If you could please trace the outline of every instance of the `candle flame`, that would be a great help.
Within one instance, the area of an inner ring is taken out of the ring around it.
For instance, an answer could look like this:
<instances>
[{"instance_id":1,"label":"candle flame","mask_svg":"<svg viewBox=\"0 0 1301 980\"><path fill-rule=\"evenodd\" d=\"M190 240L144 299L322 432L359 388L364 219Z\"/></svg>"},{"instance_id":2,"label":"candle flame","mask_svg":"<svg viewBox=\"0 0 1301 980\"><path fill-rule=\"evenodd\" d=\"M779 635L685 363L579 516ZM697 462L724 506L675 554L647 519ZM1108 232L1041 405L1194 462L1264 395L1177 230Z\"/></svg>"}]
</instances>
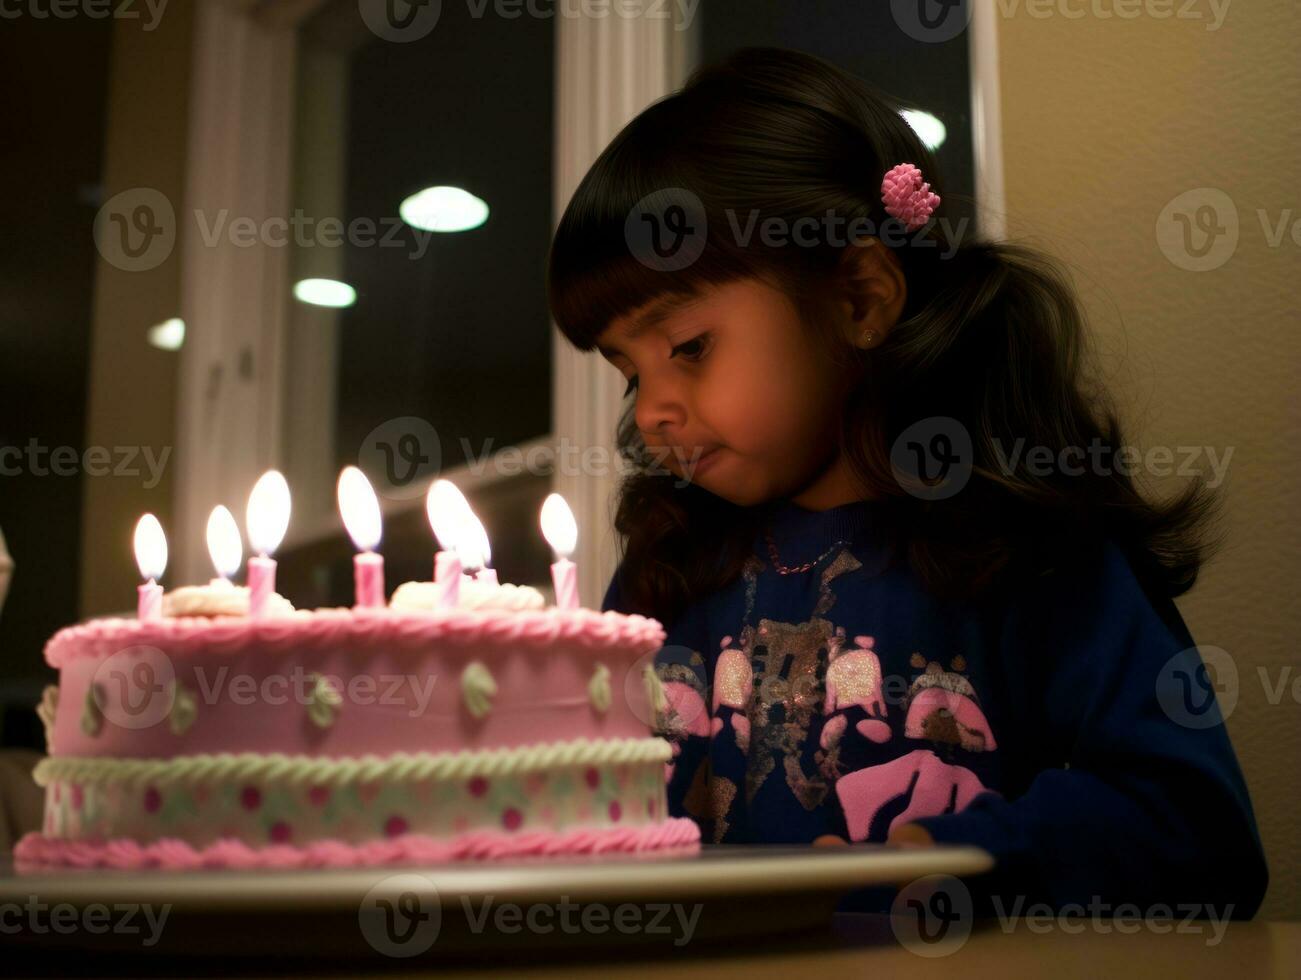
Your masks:
<instances>
[{"instance_id":1,"label":"candle flame","mask_svg":"<svg viewBox=\"0 0 1301 980\"><path fill-rule=\"evenodd\" d=\"M569 558L575 549L577 540L577 528L573 514L564 497L557 493L552 493L545 500L541 512L541 527L543 535L557 555L562 558Z\"/></svg>"},{"instance_id":2,"label":"candle flame","mask_svg":"<svg viewBox=\"0 0 1301 980\"><path fill-rule=\"evenodd\" d=\"M471 510L468 516L468 524L458 549L461 555L463 566L467 568L481 568L488 565L491 555L490 545L486 530L477 515Z\"/></svg>"},{"instance_id":3,"label":"candle flame","mask_svg":"<svg viewBox=\"0 0 1301 980\"><path fill-rule=\"evenodd\" d=\"M338 504L343 522L356 547L362 551L372 551L379 545L382 533L382 522L379 502L369 481L361 470L354 466L348 466L340 474L337 489Z\"/></svg>"},{"instance_id":4,"label":"candle flame","mask_svg":"<svg viewBox=\"0 0 1301 980\"><path fill-rule=\"evenodd\" d=\"M139 520L134 531L134 554L142 577L147 580L156 580L162 577L168 561L168 549L166 537L160 522L152 513L146 513Z\"/></svg>"},{"instance_id":5,"label":"candle flame","mask_svg":"<svg viewBox=\"0 0 1301 980\"><path fill-rule=\"evenodd\" d=\"M275 470L269 470L257 481L249 497L246 512L246 528L251 549L267 557L276 550L284 539L290 517L291 503L289 488L283 475Z\"/></svg>"},{"instance_id":6,"label":"candle flame","mask_svg":"<svg viewBox=\"0 0 1301 980\"><path fill-rule=\"evenodd\" d=\"M441 549L449 551L456 550L463 561L472 555L466 550L467 546L478 547L474 525L478 523L469 504L457 485L445 479L438 479L431 485L426 501L426 510L429 521Z\"/></svg>"},{"instance_id":7,"label":"candle flame","mask_svg":"<svg viewBox=\"0 0 1301 980\"><path fill-rule=\"evenodd\" d=\"M219 577L228 579L238 572L243 556L243 548L239 530L232 513L223 505L217 505L210 514L206 529L206 537L209 554Z\"/></svg>"}]
</instances>

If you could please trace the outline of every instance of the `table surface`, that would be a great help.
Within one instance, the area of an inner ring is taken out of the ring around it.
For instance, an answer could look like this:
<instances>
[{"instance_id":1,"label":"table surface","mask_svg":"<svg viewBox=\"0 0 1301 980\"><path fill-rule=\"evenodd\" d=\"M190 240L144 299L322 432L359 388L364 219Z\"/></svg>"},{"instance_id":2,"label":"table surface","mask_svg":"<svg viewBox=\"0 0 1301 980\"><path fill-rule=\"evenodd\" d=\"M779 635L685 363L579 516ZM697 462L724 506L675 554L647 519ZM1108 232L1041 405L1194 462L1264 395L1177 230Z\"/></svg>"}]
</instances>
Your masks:
<instances>
[{"instance_id":1,"label":"table surface","mask_svg":"<svg viewBox=\"0 0 1301 980\"><path fill-rule=\"evenodd\" d=\"M444 908L464 894L546 903L561 890L579 902L607 905L628 899L706 903L702 926L717 911L736 932L675 944L601 947L585 936L579 946L546 949L536 938L475 937L476 946L456 952L456 917L444 914L444 930L432 948L407 961L369 949L347 958L323 955L320 945L332 930L358 936L358 895L374 885L371 875L404 873L396 869L305 875L229 873L208 876L208 895L201 894L202 877L105 873L34 876L0 873L0 904L29 895L81 904L108 899L175 902L175 925L201 940L204 952L185 944L179 957L143 950L58 956L61 975L349 976L461 976L709 978L909 976L909 980L961 976L962 980L1051 975L1053 980L1142 977L1301 978L1301 923L1181 921L1146 922L1090 918L985 920L966 925L937 946L908 936L901 916L831 913L834 898L851 881L898 879L948 870L963 875L987 864L987 856L965 848L908 854L882 849L738 849L712 849L688 862L575 862L568 866L423 868L436 876ZM50 975L54 950L44 944L17 949L0 937L5 976ZM273 954L224 958L220 951L237 949L258 930L271 936ZM230 887L239 878L263 884L254 897ZM801 919L807 924L784 932L775 923ZM705 885L722 879L732 881L728 890Z\"/></svg>"},{"instance_id":2,"label":"table surface","mask_svg":"<svg viewBox=\"0 0 1301 980\"><path fill-rule=\"evenodd\" d=\"M1293 980L1301 975L1301 922L1230 922L1216 945L1208 945L1209 932L1157 934L1143 927L1131 935L1087 929L1076 935L1058 929L1036 934L1025 921L980 923L956 952L928 960L901 945L894 937L887 916L838 916L833 934L775 947L760 945L745 951L719 951L639 962L569 963L533 967L510 976L666 980L786 977L796 980L899 976L914 980L974 980L1050 976L1055 980L1118 980L1128 977L1233 980ZM438 971L440 977L483 977L485 972L477 969ZM385 974L392 977L431 975L415 970Z\"/></svg>"}]
</instances>

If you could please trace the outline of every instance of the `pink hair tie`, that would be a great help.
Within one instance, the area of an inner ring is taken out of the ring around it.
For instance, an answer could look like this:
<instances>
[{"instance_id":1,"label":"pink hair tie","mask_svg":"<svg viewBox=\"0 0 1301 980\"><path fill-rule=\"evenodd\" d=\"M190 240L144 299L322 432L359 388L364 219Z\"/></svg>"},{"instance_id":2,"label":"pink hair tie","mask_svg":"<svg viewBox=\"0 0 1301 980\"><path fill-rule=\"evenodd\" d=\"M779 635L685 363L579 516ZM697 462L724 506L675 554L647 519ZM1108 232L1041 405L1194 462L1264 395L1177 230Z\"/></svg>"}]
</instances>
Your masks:
<instances>
[{"instance_id":1,"label":"pink hair tie","mask_svg":"<svg viewBox=\"0 0 1301 980\"><path fill-rule=\"evenodd\" d=\"M882 197L888 214L904 222L907 231L913 231L925 225L941 202L941 197L931 191L929 183L924 182L922 172L915 166L909 163L901 163L885 174L882 185Z\"/></svg>"}]
</instances>

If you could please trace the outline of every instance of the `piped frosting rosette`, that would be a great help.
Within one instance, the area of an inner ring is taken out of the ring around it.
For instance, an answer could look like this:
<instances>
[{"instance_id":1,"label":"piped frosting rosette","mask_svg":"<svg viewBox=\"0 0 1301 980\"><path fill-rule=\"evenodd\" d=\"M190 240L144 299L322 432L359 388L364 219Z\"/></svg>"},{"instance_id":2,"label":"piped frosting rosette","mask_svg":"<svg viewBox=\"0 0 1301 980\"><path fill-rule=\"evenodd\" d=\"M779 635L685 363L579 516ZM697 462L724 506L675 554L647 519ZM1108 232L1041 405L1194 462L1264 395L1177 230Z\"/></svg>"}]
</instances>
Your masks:
<instances>
[{"instance_id":1,"label":"piped frosting rosette","mask_svg":"<svg viewBox=\"0 0 1301 980\"><path fill-rule=\"evenodd\" d=\"M248 616L250 606L250 590L246 587L228 583L214 582L206 585L181 587L168 591L162 598L163 617L199 617ZM286 599L277 593L272 593L267 602L265 615L269 617L286 615L294 612L294 606Z\"/></svg>"},{"instance_id":2,"label":"piped frosting rosette","mask_svg":"<svg viewBox=\"0 0 1301 980\"><path fill-rule=\"evenodd\" d=\"M533 587L480 581L467 575L461 579L457 608L464 610L486 610L529 611L542 609L546 603L542 594ZM411 611L435 611L439 609L438 603L439 587L431 581L410 581L398 586L389 603L392 609Z\"/></svg>"}]
</instances>

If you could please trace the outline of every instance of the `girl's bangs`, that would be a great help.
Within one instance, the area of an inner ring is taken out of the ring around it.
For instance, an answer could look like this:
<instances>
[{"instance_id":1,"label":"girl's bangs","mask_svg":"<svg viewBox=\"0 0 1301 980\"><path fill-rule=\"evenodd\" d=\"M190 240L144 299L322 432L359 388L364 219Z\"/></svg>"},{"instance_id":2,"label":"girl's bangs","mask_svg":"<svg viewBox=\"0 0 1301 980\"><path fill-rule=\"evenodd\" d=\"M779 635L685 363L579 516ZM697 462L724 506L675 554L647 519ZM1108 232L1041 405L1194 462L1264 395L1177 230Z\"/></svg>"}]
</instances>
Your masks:
<instances>
[{"instance_id":1,"label":"girl's bangs","mask_svg":"<svg viewBox=\"0 0 1301 980\"><path fill-rule=\"evenodd\" d=\"M722 219L711 205L708 191L667 152L660 126L655 125L654 107L624 130L600 156L574 194L557 229L551 249L548 276L548 301L557 327L575 347L586 352L596 347L596 339L611 323L663 295L694 295L707 286L720 285L755 273L757 256L747 256L716 232ZM701 256L681 269L667 272L639 259L628 239L628 217L649 195L681 190L695 195L704 205L708 231Z\"/></svg>"}]
</instances>

